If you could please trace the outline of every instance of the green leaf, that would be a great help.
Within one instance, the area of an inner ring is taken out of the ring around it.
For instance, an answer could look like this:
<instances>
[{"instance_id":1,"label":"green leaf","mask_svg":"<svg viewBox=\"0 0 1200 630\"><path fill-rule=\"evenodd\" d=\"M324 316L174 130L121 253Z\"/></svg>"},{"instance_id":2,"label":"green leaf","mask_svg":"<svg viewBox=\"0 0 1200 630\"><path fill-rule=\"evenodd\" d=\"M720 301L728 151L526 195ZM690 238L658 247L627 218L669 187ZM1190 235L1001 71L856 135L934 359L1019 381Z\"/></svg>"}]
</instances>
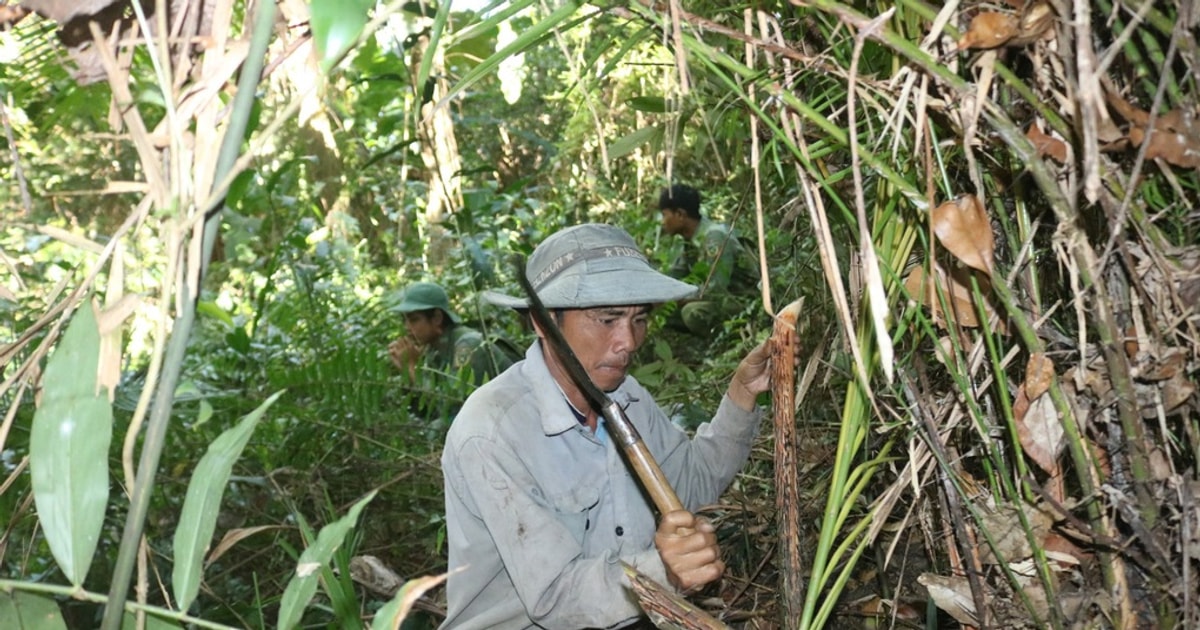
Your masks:
<instances>
[{"instance_id":1,"label":"green leaf","mask_svg":"<svg viewBox=\"0 0 1200 630\"><path fill-rule=\"evenodd\" d=\"M662 128L658 126L651 126L638 129L618 139L610 144L608 148L608 158L610 162L626 156L648 142L661 140L664 133Z\"/></svg>"},{"instance_id":2,"label":"green leaf","mask_svg":"<svg viewBox=\"0 0 1200 630\"><path fill-rule=\"evenodd\" d=\"M151 614L145 615L145 630L180 630L182 626L170 621L159 618ZM122 630L137 630L136 619L134 614L127 611L124 615L122 623Z\"/></svg>"},{"instance_id":3,"label":"green leaf","mask_svg":"<svg viewBox=\"0 0 1200 630\"><path fill-rule=\"evenodd\" d=\"M375 497L377 491L373 491L352 506L346 516L322 528L315 542L302 553L297 564L296 573L287 586L281 600L277 627L281 630L289 630L298 624L305 608L315 593L320 569L326 565L347 534L354 526L362 509Z\"/></svg>"},{"instance_id":4,"label":"green leaf","mask_svg":"<svg viewBox=\"0 0 1200 630\"><path fill-rule=\"evenodd\" d=\"M18 591L10 593L0 593L0 628L7 630L66 630L67 626L62 618L58 604L51 598Z\"/></svg>"},{"instance_id":5,"label":"green leaf","mask_svg":"<svg viewBox=\"0 0 1200 630\"><path fill-rule=\"evenodd\" d=\"M93 306L86 302L76 313L48 362L42 379L43 391L42 403L35 413L30 439L31 480L38 517L52 553L67 579L75 586L81 585L90 566L102 528L109 492L108 453L112 430L112 408L103 390L97 392L97 377L100 337Z\"/></svg>"},{"instance_id":6,"label":"green leaf","mask_svg":"<svg viewBox=\"0 0 1200 630\"><path fill-rule=\"evenodd\" d=\"M653 113L664 113L668 111L666 100L660 96L639 96L627 100L627 104L634 110Z\"/></svg>"},{"instance_id":7,"label":"green leaf","mask_svg":"<svg viewBox=\"0 0 1200 630\"><path fill-rule=\"evenodd\" d=\"M367 21L368 11L375 6L374 0L312 0L310 24L321 70L326 73L335 65L360 36Z\"/></svg>"},{"instance_id":8,"label":"green leaf","mask_svg":"<svg viewBox=\"0 0 1200 630\"><path fill-rule=\"evenodd\" d=\"M197 302L196 309L197 313L215 318L229 326L234 328L235 324L230 315L213 301L202 300Z\"/></svg>"},{"instance_id":9,"label":"green leaf","mask_svg":"<svg viewBox=\"0 0 1200 630\"><path fill-rule=\"evenodd\" d=\"M449 16L452 2L448 0L442 0L438 5L433 24L430 29L430 37L427 47L427 52L422 57L415 85L420 86L426 86L430 76L435 55L433 53L437 48ZM429 99L422 98L422 104Z\"/></svg>"},{"instance_id":10,"label":"green leaf","mask_svg":"<svg viewBox=\"0 0 1200 630\"><path fill-rule=\"evenodd\" d=\"M175 562L172 575L177 605L180 610L187 610L196 598L203 568L203 558L211 542L220 508L220 503L234 464L240 457L257 423L265 412L282 395L282 391L274 394L234 426L224 432L212 442L193 472L174 537Z\"/></svg>"}]
</instances>

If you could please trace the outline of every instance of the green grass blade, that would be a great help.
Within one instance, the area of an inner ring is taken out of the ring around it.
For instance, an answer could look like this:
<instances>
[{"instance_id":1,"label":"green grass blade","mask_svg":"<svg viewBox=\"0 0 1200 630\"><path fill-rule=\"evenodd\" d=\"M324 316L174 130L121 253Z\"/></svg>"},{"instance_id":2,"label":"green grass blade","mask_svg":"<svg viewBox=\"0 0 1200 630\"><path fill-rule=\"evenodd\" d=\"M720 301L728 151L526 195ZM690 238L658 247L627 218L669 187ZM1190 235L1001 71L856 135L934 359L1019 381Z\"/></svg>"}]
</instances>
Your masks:
<instances>
[{"instance_id":1,"label":"green grass blade","mask_svg":"<svg viewBox=\"0 0 1200 630\"><path fill-rule=\"evenodd\" d=\"M186 611L194 601L198 593L204 556L211 542L220 508L220 503L234 464L240 457L257 423L265 412L282 395L281 391L274 394L234 426L224 432L212 442L196 467L189 485L174 538L175 563L172 574L176 601L180 610Z\"/></svg>"},{"instance_id":2,"label":"green grass blade","mask_svg":"<svg viewBox=\"0 0 1200 630\"><path fill-rule=\"evenodd\" d=\"M57 603L51 598L18 591L8 593L0 593L0 627L9 630L68 630Z\"/></svg>"},{"instance_id":3,"label":"green grass blade","mask_svg":"<svg viewBox=\"0 0 1200 630\"><path fill-rule=\"evenodd\" d=\"M44 387L42 403L36 412L30 437L30 463L32 487L39 520L54 558L73 586L81 585L89 569L101 532L109 493L108 452L112 430L112 409L105 393L97 390L97 369L99 358L100 336L93 307L86 302L79 308L48 362L42 381Z\"/></svg>"},{"instance_id":4,"label":"green grass blade","mask_svg":"<svg viewBox=\"0 0 1200 630\"><path fill-rule=\"evenodd\" d=\"M297 564L296 573L288 584L281 600L277 628L281 630L289 630L297 626L300 621L305 608L315 593L320 569L326 565L347 534L354 526L362 509L375 497L377 491L373 491L352 506L346 516L322 528L315 542L302 553Z\"/></svg>"}]
</instances>

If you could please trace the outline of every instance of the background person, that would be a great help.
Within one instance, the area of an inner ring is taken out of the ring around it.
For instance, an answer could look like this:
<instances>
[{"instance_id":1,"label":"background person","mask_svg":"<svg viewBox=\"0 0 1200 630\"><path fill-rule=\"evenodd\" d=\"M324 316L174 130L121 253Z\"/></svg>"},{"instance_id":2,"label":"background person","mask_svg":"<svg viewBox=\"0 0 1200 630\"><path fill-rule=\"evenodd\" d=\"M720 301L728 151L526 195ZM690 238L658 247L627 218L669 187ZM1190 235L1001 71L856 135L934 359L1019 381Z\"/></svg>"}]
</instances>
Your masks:
<instances>
[{"instance_id":1,"label":"background person","mask_svg":"<svg viewBox=\"0 0 1200 630\"><path fill-rule=\"evenodd\" d=\"M627 232L609 225L585 224L556 232L537 247L526 264L527 277L594 383L623 408L687 509L664 514L656 528L654 511L604 426L545 339L545 331L535 324L538 339L528 348L524 360L471 394L450 428L442 456L449 556L448 615L442 629L609 628L634 624L643 614L631 592L620 562L626 562L659 582L689 593L719 578L724 569L713 526L690 512L717 500L747 459L761 416L754 399L770 385L765 345L759 345L739 364L713 420L699 428L693 440L671 423L649 393L628 374L635 351L645 340L651 306L691 296L696 288L653 270ZM489 291L484 298L503 307L526 308L527 300Z\"/></svg>"},{"instance_id":2,"label":"background person","mask_svg":"<svg viewBox=\"0 0 1200 630\"><path fill-rule=\"evenodd\" d=\"M760 275L752 250L744 247L730 227L703 217L700 211L701 197L700 192L689 186L678 184L662 190L658 205L665 234L681 236L685 242L684 250L670 265L668 273L671 277L701 283L701 295L682 305L675 320L668 323L698 335L709 335L722 323L740 311L757 294Z\"/></svg>"},{"instance_id":3,"label":"background person","mask_svg":"<svg viewBox=\"0 0 1200 630\"><path fill-rule=\"evenodd\" d=\"M403 315L407 334L393 341L388 347L388 354L393 364L413 383L426 385L431 390L450 379L458 381L457 385L473 388L494 377L512 364L512 359L494 343L488 340L479 331L464 325L450 307L447 293L440 285L430 282L415 282L406 287L399 300L392 308Z\"/></svg>"}]
</instances>

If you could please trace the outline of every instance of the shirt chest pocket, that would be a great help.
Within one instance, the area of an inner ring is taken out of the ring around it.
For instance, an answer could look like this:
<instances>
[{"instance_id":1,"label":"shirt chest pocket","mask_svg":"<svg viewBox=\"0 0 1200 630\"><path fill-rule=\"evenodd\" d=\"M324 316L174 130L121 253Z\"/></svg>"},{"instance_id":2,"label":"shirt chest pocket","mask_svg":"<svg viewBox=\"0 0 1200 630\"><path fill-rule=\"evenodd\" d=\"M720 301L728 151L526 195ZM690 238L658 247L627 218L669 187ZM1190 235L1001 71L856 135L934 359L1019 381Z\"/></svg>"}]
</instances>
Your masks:
<instances>
[{"instance_id":1,"label":"shirt chest pocket","mask_svg":"<svg viewBox=\"0 0 1200 630\"><path fill-rule=\"evenodd\" d=\"M600 494L599 488L586 486L576 486L549 497L550 502L557 513L557 518L568 529L575 540L582 544L588 529L594 525L591 521L592 513L598 505Z\"/></svg>"}]
</instances>

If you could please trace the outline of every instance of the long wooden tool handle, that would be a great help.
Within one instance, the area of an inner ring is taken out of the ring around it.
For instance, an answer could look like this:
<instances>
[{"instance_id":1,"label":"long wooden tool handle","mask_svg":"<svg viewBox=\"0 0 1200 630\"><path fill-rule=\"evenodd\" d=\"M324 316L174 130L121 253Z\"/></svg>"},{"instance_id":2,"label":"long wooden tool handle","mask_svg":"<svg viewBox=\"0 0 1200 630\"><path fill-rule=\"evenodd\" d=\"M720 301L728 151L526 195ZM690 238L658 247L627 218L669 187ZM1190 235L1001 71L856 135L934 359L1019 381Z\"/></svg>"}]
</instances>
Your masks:
<instances>
[{"instance_id":1,"label":"long wooden tool handle","mask_svg":"<svg viewBox=\"0 0 1200 630\"><path fill-rule=\"evenodd\" d=\"M610 401L599 410L605 419L610 434L626 454L630 464L660 513L665 514L669 512L684 509L683 505L653 456L641 438L637 430L624 414L623 410L614 402Z\"/></svg>"}]
</instances>

